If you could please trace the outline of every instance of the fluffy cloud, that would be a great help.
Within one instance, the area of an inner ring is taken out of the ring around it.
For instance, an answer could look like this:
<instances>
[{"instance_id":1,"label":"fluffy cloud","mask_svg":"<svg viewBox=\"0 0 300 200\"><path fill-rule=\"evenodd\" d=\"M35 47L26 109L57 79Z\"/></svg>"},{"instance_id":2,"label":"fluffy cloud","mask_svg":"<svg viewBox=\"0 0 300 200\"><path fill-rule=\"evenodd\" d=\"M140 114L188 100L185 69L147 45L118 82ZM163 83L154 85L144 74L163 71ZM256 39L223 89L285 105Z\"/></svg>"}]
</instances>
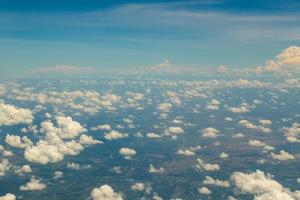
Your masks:
<instances>
[{"instance_id":1,"label":"fluffy cloud","mask_svg":"<svg viewBox=\"0 0 300 200\"><path fill-rule=\"evenodd\" d=\"M3 159L0 163L0 176L4 176L8 170L9 170L11 166L8 160L7 159Z\"/></svg>"},{"instance_id":2,"label":"fluffy cloud","mask_svg":"<svg viewBox=\"0 0 300 200\"><path fill-rule=\"evenodd\" d=\"M135 183L135 184L131 186L131 189L135 191L142 191L146 188L145 187L144 183Z\"/></svg>"},{"instance_id":3,"label":"fluffy cloud","mask_svg":"<svg viewBox=\"0 0 300 200\"><path fill-rule=\"evenodd\" d=\"M161 135L151 132L152 133L147 133L146 137L149 138L154 139L161 138Z\"/></svg>"},{"instance_id":4,"label":"fluffy cloud","mask_svg":"<svg viewBox=\"0 0 300 200\"><path fill-rule=\"evenodd\" d=\"M13 147L18 148L24 148L32 146L33 144L31 140L25 136L22 137L22 138L19 136L7 134L5 140L7 144Z\"/></svg>"},{"instance_id":5,"label":"fluffy cloud","mask_svg":"<svg viewBox=\"0 0 300 200\"><path fill-rule=\"evenodd\" d=\"M158 168L154 167L151 163L149 166L149 168L148 172L151 173L163 173L164 172L164 168L162 167L156 167Z\"/></svg>"},{"instance_id":6,"label":"fluffy cloud","mask_svg":"<svg viewBox=\"0 0 300 200\"><path fill-rule=\"evenodd\" d=\"M136 154L136 151L133 149L125 147L124 147L120 149L119 152L119 153L125 157L125 159L129 159Z\"/></svg>"},{"instance_id":7,"label":"fluffy cloud","mask_svg":"<svg viewBox=\"0 0 300 200\"><path fill-rule=\"evenodd\" d=\"M18 174L22 174L31 173L32 171L31 167L29 166L31 165L23 165L23 166L16 170L15 172Z\"/></svg>"},{"instance_id":8,"label":"fluffy cloud","mask_svg":"<svg viewBox=\"0 0 300 200\"><path fill-rule=\"evenodd\" d=\"M209 101L206 106L206 109L211 110L218 110L220 105L220 101L216 100L217 99L213 99Z\"/></svg>"},{"instance_id":9,"label":"fluffy cloud","mask_svg":"<svg viewBox=\"0 0 300 200\"><path fill-rule=\"evenodd\" d=\"M55 171L54 174L53 179L59 179L63 177L63 172L61 171Z\"/></svg>"},{"instance_id":10,"label":"fluffy cloud","mask_svg":"<svg viewBox=\"0 0 300 200\"><path fill-rule=\"evenodd\" d=\"M210 195L211 193L211 191L206 187L202 187L198 189L198 192L201 194Z\"/></svg>"},{"instance_id":11,"label":"fluffy cloud","mask_svg":"<svg viewBox=\"0 0 300 200\"><path fill-rule=\"evenodd\" d=\"M196 154L192 151L188 149L179 149L177 152L178 155L191 156L195 155Z\"/></svg>"},{"instance_id":12,"label":"fluffy cloud","mask_svg":"<svg viewBox=\"0 0 300 200\"><path fill-rule=\"evenodd\" d=\"M169 112L172 107L172 104L168 103L162 103L158 105L157 109L162 112Z\"/></svg>"},{"instance_id":13,"label":"fluffy cloud","mask_svg":"<svg viewBox=\"0 0 300 200\"><path fill-rule=\"evenodd\" d=\"M110 132L105 134L104 138L108 140L114 140L123 138L128 137L128 134L124 133L121 133L117 131L113 130Z\"/></svg>"},{"instance_id":14,"label":"fluffy cloud","mask_svg":"<svg viewBox=\"0 0 300 200\"><path fill-rule=\"evenodd\" d=\"M248 193L255 195L254 200L278 200L296 200L300 199L299 196L299 192L293 192L289 190L289 189L282 186L281 184L274 180L270 174L266 174L260 170L256 170L258 171L248 174L240 172L234 172L231 176L231 180L233 183L241 192Z\"/></svg>"},{"instance_id":15,"label":"fluffy cloud","mask_svg":"<svg viewBox=\"0 0 300 200\"><path fill-rule=\"evenodd\" d=\"M41 132L44 133L44 138L40 139L37 143L32 146L25 149L24 156L26 159L32 162L36 162L41 164L54 163L63 160L65 155L76 155L80 153L84 148L82 144L73 139L77 137L87 129L81 126L77 121L73 121L71 117L63 117L61 116L56 118L57 127L54 126L52 122L46 121L41 124ZM88 136L84 135L78 140L85 144L90 143L96 144L100 142Z\"/></svg>"},{"instance_id":16,"label":"fluffy cloud","mask_svg":"<svg viewBox=\"0 0 300 200\"><path fill-rule=\"evenodd\" d=\"M31 110L28 109L18 108L12 105L0 103L0 126L3 125L10 126L8 125L23 124L31 124L34 118Z\"/></svg>"},{"instance_id":17,"label":"fluffy cloud","mask_svg":"<svg viewBox=\"0 0 300 200\"><path fill-rule=\"evenodd\" d=\"M202 130L202 136L205 137L210 138L214 138L219 137L219 130L216 129L211 127L209 127Z\"/></svg>"},{"instance_id":18,"label":"fluffy cloud","mask_svg":"<svg viewBox=\"0 0 300 200\"><path fill-rule=\"evenodd\" d=\"M91 136L90 136L83 134L82 134L79 139L79 142L84 145L99 144L103 143L104 142L95 139Z\"/></svg>"},{"instance_id":19,"label":"fluffy cloud","mask_svg":"<svg viewBox=\"0 0 300 200\"><path fill-rule=\"evenodd\" d=\"M108 185L103 185L98 188L94 188L91 193L91 196L93 200L123 200L123 198L121 194L114 192L113 188L112 188Z\"/></svg>"},{"instance_id":20,"label":"fluffy cloud","mask_svg":"<svg viewBox=\"0 0 300 200\"><path fill-rule=\"evenodd\" d=\"M25 191L32 190L30 191L35 190L42 190L46 188L47 186L47 185L41 182L41 180L34 177L31 177L30 181L28 182L24 185L20 186L20 190Z\"/></svg>"},{"instance_id":21,"label":"fluffy cloud","mask_svg":"<svg viewBox=\"0 0 300 200\"><path fill-rule=\"evenodd\" d=\"M276 154L272 152L271 153L271 157L276 160L284 161L289 160L294 160L295 158L293 155L283 150L282 150L278 153L280 154Z\"/></svg>"},{"instance_id":22,"label":"fluffy cloud","mask_svg":"<svg viewBox=\"0 0 300 200\"><path fill-rule=\"evenodd\" d=\"M110 131L111 130L111 126L108 124L102 124L104 125L99 125L95 127L92 127L91 130L94 131L101 130L105 130Z\"/></svg>"},{"instance_id":23,"label":"fluffy cloud","mask_svg":"<svg viewBox=\"0 0 300 200\"><path fill-rule=\"evenodd\" d=\"M65 139L69 139L77 137L80 134L86 131L87 130L78 123L79 122L73 121L74 120L70 117L58 116L56 118L57 127L54 127L53 123L49 121L46 121L41 124L42 128L41 131L45 133L52 132L57 134L60 138Z\"/></svg>"},{"instance_id":24,"label":"fluffy cloud","mask_svg":"<svg viewBox=\"0 0 300 200\"><path fill-rule=\"evenodd\" d=\"M239 107L229 107L228 110L234 113L245 113L250 111L250 107L247 103L243 102Z\"/></svg>"},{"instance_id":25,"label":"fluffy cloud","mask_svg":"<svg viewBox=\"0 0 300 200\"><path fill-rule=\"evenodd\" d=\"M209 185L213 185L222 187L226 187L226 188L230 187L230 183L228 181L224 181L217 179L213 179L212 177L208 176L206 176L204 182L203 180L203 184Z\"/></svg>"},{"instance_id":26,"label":"fluffy cloud","mask_svg":"<svg viewBox=\"0 0 300 200\"><path fill-rule=\"evenodd\" d=\"M184 130L180 127L169 127L169 128L165 130L166 135L168 135L172 136L173 139L176 139L178 135L182 134L183 132L184 134Z\"/></svg>"},{"instance_id":27,"label":"fluffy cloud","mask_svg":"<svg viewBox=\"0 0 300 200\"><path fill-rule=\"evenodd\" d=\"M300 143L300 124L298 123L293 123L291 127L285 127L282 129L285 135L287 141L292 143L296 142Z\"/></svg>"},{"instance_id":28,"label":"fluffy cloud","mask_svg":"<svg viewBox=\"0 0 300 200\"><path fill-rule=\"evenodd\" d=\"M270 125L268 124L262 124L263 126L257 125L255 125L247 120L240 120L239 122L239 126L240 125L244 127L249 129L253 129L257 131L259 131L263 133L271 133L271 129L266 127L265 126L266 125Z\"/></svg>"},{"instance_id":29,"label":"fluffy cloud","mask_svg":"<svg viewBox=\"0 0 300 200\"><path fill-rule=\"evenodd\" d=\"M256 72L258 73L267 72L280 72L286 70L295 69L299 70L300 68L300 47L296 46L290 46L282 51L279 55L276 56L276 59L272 60L268 60L265 65L266 66L259 66L256 68Z\"/></svg>"},{"instance_id":30,"label":"fluffy cloud","mask_svg":"<svg viewBox=\"0 0 300 200\"><path fill-rule=\"evenodd\" d=\"M197 157L197 161L196 168L200 170L209 171L216 171L220 170L220 166L217 164L213 164L205 163L202 159L198 158Z\"/></svg>"},{"instance_id":31,"label":"fluffy cloud","mask_svg":"<svg viewBox=\"0 0 300 200\"><path fill-rule=\"evenodd\" d=\"M0 196L0 200L16 200L16 196L14 194L8 193L6 195L2 196Z\"/></svg>"}]
</instances>

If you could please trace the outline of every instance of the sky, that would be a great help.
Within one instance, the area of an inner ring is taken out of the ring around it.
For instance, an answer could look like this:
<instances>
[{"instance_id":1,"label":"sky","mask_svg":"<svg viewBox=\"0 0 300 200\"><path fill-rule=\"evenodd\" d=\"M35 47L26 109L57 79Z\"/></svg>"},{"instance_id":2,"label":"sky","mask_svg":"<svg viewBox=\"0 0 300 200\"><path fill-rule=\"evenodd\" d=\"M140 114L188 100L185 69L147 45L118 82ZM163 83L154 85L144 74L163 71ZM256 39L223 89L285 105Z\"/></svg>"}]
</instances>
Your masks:
<instances>
[{"instance_id":1,"label":"sky","mask_svg":"<svg viewBox=\"0 0 300 200\"><path fill-rule=\"evenodd\" d=\"M104 69L123 70L154 66L167 60L177 66L199 68L216 68L221 65L236 68L254 67L262 64L280 53L286 47L299 45L300 37L300 3L295 0L269 1L242 1L220 0L186 1L147 1L113 0L107 1L85 0L26 0L0 0L0 71L2 75L9 74L23 74L31 70L61 66L71 66Z\"/></svg>"}]
</instances>

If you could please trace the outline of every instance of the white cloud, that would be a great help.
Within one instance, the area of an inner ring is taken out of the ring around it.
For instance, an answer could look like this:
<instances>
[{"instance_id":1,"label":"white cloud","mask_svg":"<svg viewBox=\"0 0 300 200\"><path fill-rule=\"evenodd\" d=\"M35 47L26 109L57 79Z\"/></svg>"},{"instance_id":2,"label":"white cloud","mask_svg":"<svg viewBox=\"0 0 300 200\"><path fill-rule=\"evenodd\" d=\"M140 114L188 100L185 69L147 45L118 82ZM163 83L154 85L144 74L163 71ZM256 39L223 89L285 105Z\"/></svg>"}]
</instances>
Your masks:
<instances>
[{"instance_id":1,"label":"white cloud","mask_svg":"<svg viewBox=\"0 0 300 200\"><path fill-rule=\"evenodd\" d=\"M6 195L2 196L0 196L0 200L16 200L16 196L14 194L8 193Z\"/></svg>"},{"instance_id":2,"label":"white cloud","mask_svg":"<svg viewBox=\"0 0 300 200\"><path fill-rule=\"evenodd\" d=\"M188 149L179 149L177 152L178 155L191 156L195 155L196 154L192 151Z\"/></svg>"},{"instance_id":3,"label":"white cloud","mask_svg":"<svg viewBox=\"0 0 300 200\"><path fill-rule=\"evenodd\" d=\"M276 154L272 152L271 153L271 157L276 160L285 161L290 160L294 160L295 158L293 155L283 150L282 150L278 153L280 154Z\"/></svg>"},{"instance_id":4,"label":"white cloud","mask_svg":"<svg viewBox=\"0 0 300 200\"><path fill-rule=\"evenodd\" d=\"M19 136L7 134L5 140L7 144L13 147L18 148L24 148L32 146L33 144L31 140L25 136L22 137L22 138Z\"/></svg>"},{"instance_id":5,"label":"white cloud","mask_svg":"<svg viewBox=\"0 0 300 200\"><path fill-rule=\"evenodd\" d=\"M91 129L92 131L103 130L110 131L111 130L111 126L108 124L102 124L104 125L99 125L95 127L92 127Z\"/></svg>"},{"instance_id":6,"label":"white cloud","mask_svg":"<svg viewBox=\"0 0 300 200\"><path fill-rule=\"evenodd\" d=\"M41 182L41 180L34 177L31 177L30 181L28 182L24 185L20 186L20 190L25 191L32 190L30 191L35 190L42 190L46 188L47 186L47 185Z\"/></svg>"},{"instance_id":7,"label":"white cloud","mask_svg":"<svg viewBox=\"0 0 300 200\"><path fill-rule=\"evenodd\" d=\"M149 138L154 139L161 138L161 135L151 132L152 133L147 133L146 137Z\"/></svg>"},{"instance_id":8,"label":"white cloud","mask_svg":"<svg viewBox=\"0 0 300 200\"><path fill-rule=\"evenodd\" d=\"M23 166L15 171L17 174L22 174L31 173L32 171L31 167L29 166L31 165L23 165Z\"/></svg>"},{"instance_id":9,"label":"white cloud","mask_svg":"<svg viewBox=\"0 0 300 200\"><path fill-rule=\"evenodd\" d=\"M217 100L217 99L213 99L209 101L206 106L206 109L211 110L218 110L220 105L220 101Z\"/></svg>"},{"instance_id":10,"label":"white cloud","mask_svg":"<svg viewBox=\"0 0 300 200\"><path fill-rule=\"evenodd\" d=\"M172 107L172 104L168 103L162 103L158 105L157 109L162 112L169 112Z\"/></svg>"},{"instance_id":11,"label":"white cloud","mask_svg":"<svg viewBox=\"0 0 300 200\"><path fill-rule=\"evenodd\" d=\"M219 134L219 130L216 129L211 127L209 127L202 130L202 136L204 137L211 138L215 138L220 136Z\"/></svg>"},{"instance_id":12,"label":"white cloud","mask_svg":"<svg viewBox=\"0 0 300 200\"><path fill-rule=\"evenodd\" d=\"M202 187L198 189L198 192L201 194L210 195L212 192L206 187Z\"/></svg>"},{"instance_id":13,"label":"white cloud","mask_svg":"<svg viewBox=\"0 0 300 200\"><path fill-rule=\"evenodd\" d=\"M148 172L151 173L163 173L164 172L164 168L162 167L157 167L157 168L151 164L150 163Z\"/></svg>"},{"instance_id":14,"label":"white cloud","mask_svg":"<svg viewBox=\"0 0 300 200\"><path fill-rule=\"evenodd\" d=\"M300 124L298 123L293 123L291 127L285 127L282 129L285 135L287 141L292 143L296 142L300 143Z\"/></svg>"},{"instance_id":15,"label":"white cloud","mask_svg":"<svg viewBox=\"0 0 300 200\"><path fill-rule=\"evenodd\" d=\"M63 172L61 171L55 171L54 174L53 179L59 179L63 177Z\"/></svg>"},{"instance_id":16,"label":"white cloud","mask_svg":"<svg viewBox=\"0 0 300 200\"><path fill-rule=\"evenodd\" d=\"M254 200L280 200L296 200L300 199L299 197L299 193L298 191L294 192L290 191L289 189L284 187L279 183L273 179L273 178L270 174L266 174L259 170L255 170L257 171L249 174L248 174L240 172L234 172L231 176L231 180L234 184L241 192L253 194L255 195Z\"/></svg>"},{"instance_id":17,"label":"white cloud","mask_svg":"<svg viewBox=\"0 0 300 200\"><path fill-rule=\"evenodd\" d=\"M196 168L200 170L209 171L216 171L220 170L220 166L218 164L214 164L206 163L202 160L203 159L197 158L197 161Z\"/></svg>"},{"instance_id":18,"label":"white cloud","mask_svg":"<svg viewBox=\"0 0 300 200\"><path fill-rule=\"evenodd\" d=\"M48 121L42 122L41 127L42 125L41 132L44 133L44 138L40 139L37 143L32 146L25 149L24 156L26 159L32 162L36 162L41 164L54 163L63 160L65 155L76 155L80 153L84 148L81 144L73 139L77 137L87 129L81 126L77 121L73 121L71 117L56 117L57 127L54 126L52 122Z\"/></svg>"},{"instance_id":19,"label":"white cloud","mask_svg":"<svg viewBox=\"0 0 300 200\"><path fill-rule=\"evenodd\" d=\"M1 103L0 104L0 126L3 125L10 126L8 125L25 124L31 124L34 118L31 110L28 109L18 108L12 105Z\"/></svg>"},{"instance_id":20,"label":"white cloud","mask_svg":"<svg viewBox=\"0 0 300 200\"><path fill-rule=\"evenodd\" d=\"M218 156L223 159L226 159L230 156L224 152L223 152Z\"/></svg>"},{"instance_id":21,"label":"white cloud","mask_svg":"<svg viewBox=\"0 0 300 200\"><path fill-rule=\"evenodd\" d=\"M231 186L230 185L229 181L225 181L217 179L213 179L212 177L208 176L207 177L206 175L205 180L203 180L203 184L209 185L213 185L227 188Z\"/></svg>"},{"instance_id":22,"label":"white cloud","mask_svg":"<svg viewBox=\"0 0 300 200\"><path fill-rule=\"evenodd\" d=\"M250 112L250 107L247 103L243 102L239 107L229 107L228 110L234 113L243 113Z\"/></svg>"},{"instance_id":23,"label":"white cloud","mask_svg":"<svg viewBox=\"0 0 300 200\"><path fill-rule=\"evenodd\" d=\"M295 70L293 69L299 70L300 68L300 47L296 46L290 46L282 51L279 55L276 56L276 59L272 60L268 60L265 65L266 66L259 66L256 68L256 72L258 73L267 72L281 72L289 70Z\"/></svg>"},{"instance_id":24,"label":"white cloud","mask_svg":"<svg viewBox=\"0 0 300 200\"><path fill-rule=\"evenodd\" d=\"M240 120L239 122L239 126L240 125L244 127L249 129L253 129L257 131L259 131L263 133L271 133L272 130L271 129L264 126L256 125L255 125L249 121L247 120Z\"/></svg>"},{"instance_id":25,"label":"white cloud","mask_svg":"<svg viewBox=\"0 0 300 200\"><path fill-rule=\"evenodd\" d=\"M103 142L95 139L91 136L90 136L83 134L82 134L79 139L79 142L84 145L100 144L104 143Z\"/></svg>"},{"instance_id":26,"label":"white cloud","mask_svg":"<svg viewBox=\"0 0 300 200\"><path fill-rule=\"evenodd\" d=\"M119 152L119 153L125 157L125 159L129 159L136 154L136 151L133 149L125 147L124 147L120 149Z\"/></svg>"},{"instance_id":27,"label":"white cloud","mask_svg":"<svg viewBox=\"0 0 300 200\"><path fill-rule=\"evenodd\" d=\"M260 147L264 147L266 144L263 142L259 140L249 140L248 144L251 146Z\"/></svg>"},{"instance_id":28,"label":"white cloud","mask_svg":"<svg viewBox=\"0 0 300 200\"><path fill-rule=\"evenodd\" d=\"M93 200L123 200L123 198L121 194L117 193L108 185L103 185L98 188L94 188L91 193L91 196Z\"/></svg>"},{"instance_id":29,"label":"white cloud","mask_svg":"<svg viewBox=\"0 0 300 200\"><path fill-rule=\"evenodd\" d=\"M11 166L8 160L7 159L3 159L0 163L0 176L5 176L6 172L10 169Z\"/></svg>"},{"instance_id":30,"label":"white cloud","mask_svg":"<svg viewBox=\"0 0 300 200\"><path fill-rule=\"evenodd\" d=\"M67 164L67 168L74 170L86 169L90 169L91 167L91 165L88 165L88 164L80 166L80 164L72 162Z\"/></svg>"},{"instance_id":31,"label":"white cloud","mask_svg":"<svg viewBox=\"0 0 300 200\"><path fill-rule=\"evenodd\" d=\"M128 137L128 134L119 132L115 130L110 131L112 132L106 133L105 134L104 138L108 140L113 140L120 139Z\"/></svg>"},{"instance_id":32,"label":"white cloud","mask_svg":"<svg viewBox=\"0 0 300 200\"><path fill-rule=\"evenodd\" d=\"M168 135L172 136L173 139L177 139L177 136L184 133L184 130L180 127L169 127L169 128L165 130L166 135Z\"/></svg>"},{"instance_id":33,"label":"white cloud","mask_svg":"<svg viewBox=\"0 0 300 200\"><path fill-rule=\"evenodd\" d=\"M135 191L142 191L146 188L145 187L144 183L135 183L135 184L131 186L131 189Z\"/></svg>"}]
</instances>

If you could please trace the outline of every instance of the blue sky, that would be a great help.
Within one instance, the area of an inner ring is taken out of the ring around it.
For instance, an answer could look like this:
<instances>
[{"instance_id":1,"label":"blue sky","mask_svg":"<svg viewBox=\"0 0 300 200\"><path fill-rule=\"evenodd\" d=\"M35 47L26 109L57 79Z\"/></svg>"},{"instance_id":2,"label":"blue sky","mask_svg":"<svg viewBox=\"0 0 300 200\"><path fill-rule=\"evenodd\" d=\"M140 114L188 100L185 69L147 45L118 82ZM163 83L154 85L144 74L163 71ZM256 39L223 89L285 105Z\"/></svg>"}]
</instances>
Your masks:
<instances>
[{"instance_id":1,"label":"blue sky","mask_svg":"<svg viewBox=\"0 0 300 200\"><path fill-rule=\"evenodd\" d=\"M219 0L189 1L130 1L126 0L118 1L51 0L40 1L36 0L0 0L0 70L2 74L22 73L35 68L49 67L57 65L67 65L105 69L109 68L118 69L136 68L155 65L167 59L178 66L184 67L215 68L221 65L238 68L256 66L262 64L268 59L272 58L289 46L299 44L300 38L300 14L298 14L300 3L296 1L251 1L251 5L245 1L223 1Z\"/></svg>"}]
</instances>

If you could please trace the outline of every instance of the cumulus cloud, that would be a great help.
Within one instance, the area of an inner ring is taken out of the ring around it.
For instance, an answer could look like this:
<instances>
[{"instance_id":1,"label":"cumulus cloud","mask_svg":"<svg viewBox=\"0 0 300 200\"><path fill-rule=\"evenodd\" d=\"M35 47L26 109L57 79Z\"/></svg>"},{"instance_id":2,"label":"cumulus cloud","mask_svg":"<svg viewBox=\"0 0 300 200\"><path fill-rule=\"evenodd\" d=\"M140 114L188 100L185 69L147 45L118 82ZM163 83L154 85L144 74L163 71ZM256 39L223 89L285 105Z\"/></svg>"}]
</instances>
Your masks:
<instances>
[{"instance_id":1,"label":"cumulus cloud","mask_svg":"<svg viewBox=\"0 0 300 200\"><path fill-rule=\"evenodd\" d=\"M223 159L226 159L230 156L224 152L223 152L218 156Z\"/></svg>"},{"instance_id":2,"label":"cumulus cloud","mask_svg":"<svg viewBox=\"0 0 300 200\"><path fill-rule=\"evenodd\" d=\"M72 163L68 163L67 166L68 169L76 170L85 169L90 169L91 167L91 165L87 165L86 163L86 165L82 165L82 166L78 163L70 162Z\"/></svg>"},{"instance_id":3,"label":"cumulus cloud","mask_svg":"<svg viewBox=\"0 0 300 200\"><path fill-rule=\"evenodd\" d=\"M136 151L133 149L125 147L124 147L119 150L119 154L123 155L125 159L132 159L130 158L136 154Z\"/></svg>"},{"instance_id":4,"label":"cumulus cloud","mask_svg":"<svg viewBox=\"0 0 300 200\"><path fill-rule=\"evenodd\" d=\"M250 173L249 174L240 172L234 172L231 176L231 180L238 190L245 193L249 193L255 195L254 200L271 200L275 199L286 200L296 200L300 199L299 196L299 192L294 192L290 191L290 189L284 187L279 183L273 179L273 178L270 174L266 174L260 170L256 170L256 172Z\"/></svg>"},{"instance_id":5,"label":"cumulus cloud","mask_svg":"<svg viewBox=\"0 0 300 200\"><path fill-rule=\"evenodd\" d=\"M2 196L0 196L0 200L16 200L16 196L14 194L8 193L6 195Z\"/></svg>"},{"instance_id":6,"label":"cumulus cloud","mask_svg":"<svg viewBox=\"0 0 300 200\"><path fill-rule=\"evenodd\" d=\"M95 127L92 127L91 129L92 131L103 130L110 131L111 130L111 126L108 124L102 124L104 125L99 125Z\"/></svg>"},{"instance_id":7,"label":"cumulus cloud","mask_svg":"<svg viewBox=\"0 0 300 200\"><path fill-rule=\"evenodd\" d=\"M20 190L25 191L31 190L29 191L36 190L42 190L46 188L47 186L46 184L42 183L40 179L38 179L35 177L31 177L30 181L28 182L24 185L20 186Z\"/></svg>"},{"instance_id":8,"label":"cumulus cloud","mask_svg":"<svg viewBox=\"0 0 300 200\"><path fill-rule=\"evenodd\" d=\"M211 138L215 138L220 136L219 134L219 130L216 129L211 127L209 127L202 130L202 136L204 137Z\"/></svg>"},{"instance_id":9,"label":"cumulus cloud","mask_svg":"<svg viewBox=\"0 0 300 200\"><path fill-rule=\"evenodd\" d=\"M286 138L287 141L293 143L298 142L296 143L300 143L300 124L298 123L293 123L291 127L285 127L282 129Z\"/></svg>"},{"instance_id":10,"label":"cumulus cloud","mask_svg":"<svg viewBox=\"0 0 300 200\"><path fill-rule=\"evenodd\" d=\"M16 170L15 171L16 173L20 175L21 174L31 173L32 171L31 167L29 166L31 165L23 165L23 166Z\"/></svg>"},{"instance_id":11,"label":"cumulus cloud","mask_svg":"<svg viewBox=\"0 0 300 200\"><path fill-rule=\"evenodd\" d=\"M206 187L202 187L198 189L198 192L201 194L210 195L212 192Z\"/></svg>"},{"instance_id":12,"label":"cumulus cloud","mask_svg":"<svg viewBox=\"0 0 300 200\"><path fill-rule=\"evenodd\" d=\"M294 69L299 70L300 68L300 47L296 46L290 46L282 51L279 55L277 55L275 59L271 60L268 60L264 66L259 66L256 68L256 72L258 73L269 72L281 72L287 70L292 70Z\"/></svg>"},{"instance_id":13,"label":"cumulus cloud","mask_svg":"<svg viewBox=\"0 0 300 200\"><path fill-rule=\"evenodd\" d=\"M295 159L294 155L291 154L283 150L282 150L278 153L280 154L276 154L272 152L271 151L271 156L273 159L282 161L293 160Z\"/></svg>"},{"instance_id":14,"label":"cumulus cloud","mask_svg":"<svg viewBox=\"0 0 300 200\"><path fill-rule=\"evenodd\" d=\"M123 200L123 198L121 194L120 193L116 193L111 186L107 185L103 185L98 188L94 188L91 193L91 196L93 200Z\"/></svg>"},{"instance_id":15,"label":"cumulus cloud","mask_svg":"<svg viewBox=\"0 0 300 200\"><path fill-rule=\"evenodd\" d=\"M185 132L184 131L181 127L169 127L169 128L165 130L166 135L168 135L172 137L173 139L177 139L177 136Z\"/></svg>"},{"instance_id":16,"label":"cumulus cloud","mask_svg":"<svg viewBox=\"0 0 300 200\"><path fill-rule=\"evenodd\" d=\"M63 177L63 172L61 171L55 171L54 174L53 179L59 179Z\"/></svg>"},{"instance_id":17,"label":"cumulus cloud","mask_svg":"<svg viewBox=\"0 0 300 200\"><path fill-rule=\"evenodd\" d=\"M243 102L239 107L229 107L228 110L234 113L243 113L250 112L250 107L247 103Z\"/></svg>"},{"instance_id":18,"label":"cumulus cloud","mask_svg":"<svg viewBox=\"0 0 300 200\"><path fill-rule=\"evenodd\" d=\"M148 172L151 173L163 173L164 172L164 168L162 167L156 167L151 164L150 163Z\"/></svg>"},{"instance_id":19,"label":"cumulus cloud","mask_svg":"<svg viewBox=\"0 0 300 200\"><path fill-rule=\"evenodd\" d=\"M204 162L202 159L198 158L197 157L197 161L196 168L200 170L209 171L216 171L220 170L220 166L217 164L212 164Z\"/></svg>"},{"instance_id":20,"label":"cumulus cloud","mask_svg":"<svg viewBox=\"0 0 300 200\"><path fill-rule=\"evenodd\" d=\"M262 132L263 133L271 133L272 130L269 128L264 126L266 125L270 125L265 123L261 125L256 125L247 120L240 120L239 122L239 126L240 125L248 129L251 129Z\"/></svg>"},{"instance_id":21,"label":"cumulus cloud","mask_svg":"<svg viewBox=\"0 0 300 200\"><path fill-rule=\"evenodd\" d=\"M22 137L22 138L19 136L7 134L5 140L7 144L13 147L18 148L24 148L32 146L33 144L31 140L25 136Z\"/></svg>"},{"instance_id":22,"label":"cumulus cloud","mask_svg":"<svg viewBox=\"0 0 300 200\"><path fill-rule=\"evenodd\" d=\"M79 142L84 145L100 144L104 143L103 142L95 139L91 136L90 136L83 134L82 134L79 139Z\"/></svg>"},{"instance_id":23,"label":"cumulus cloud","mask_svg":"<svg viewBox=\"0 0 300 200\"><path fill-rule=\"evenodd\" d=\"M196 154L192 151L188 149L179 149L177 152L178 155L191 156L195 155Z\"/></svg>"},{"instance_id":24,"label":"cumulus cloud","mask_svg":"<svg viewBox=\"0 0 300 200\"><path fill-rule=\"evenodd\" d=\"M217 99L213 99L209 101L206 106L206 109L211 110L218 110L220 105L220 101L217 100Z\"/></svg>"},{"instance_id":25,"label":"cumulus cloud","mask_svg":"<svg viewBox=\"0 0 300 200\"><path fill-rule=\"evenodd\" d=\"M3 159L0 163L0 176L5 176L6 172L10 169L11 166L8 160L7 159Z\"/></svg>"},{"instance_id":26,"label":"cumulus cloud","mask_svg":"<svg viewBox=\"0 0 300 200\"><path fill-rule=\"evenodd\" d=\"M107 133L106 132L104 138L108 140L114 140L128 137L128 134L119 132L120 131L112 130L111 132Z\"/></svg>"},{"instance_id":27,"label":"cumulus cloud","mask_svg":"<svg viewBox=\"0 0 300 200\"><path fill-rule=\"evenodd\" d=\"M158 105L157 109L162 112L169 112L172 107L172 104L168 103L162 103Z\"/></svg>"},{"instance_id":28,"label":"cumulus cloud","mask_svg":"<svg viewBox=\"0 0 300 200\"><path fill-rule=\"evenodd\" d=\"M137 191L143 191L145 188L145 184L143 183L136 183L132 185L131 188L132 190Z\"/></svg>"},{"instance_id":29,"label":"cumulus cloud","mask_svg":"<svg viewBox=\"0 0 300 200\"><path fill-rule=\"evenodd\" d=\"M18 108L12 105L1 103L0 104L0 126L2 125L11 126L9 125L24 124L31 124L34 118L33 115L32 111L28 109Z\"/></svg>"},{"instance_id":30,"label":"cumulus cloud","mask_svg":"<svg viewBox=\"0 0 300 200\"><path fill-rule=\"evenodd\" d=\"M227 188L231 186L230 185L229 181L225 181L217 179L215 179L209 176L206 176L204 181L203 179L203 184L208 185L213 185Z\"/></svg>"},{"instance_id":31,"label":"cumulus cloud","mask_svg":"<svg viewBox=\"0 0 300 200\"><path fill-rule=\"evenodd\" d=\"M79 123L75 121L70 117L66 117L58 116L56 120L57 127L54 126L52 122L48 121L42 122L41 127L42 125L41 132L44 133L44 137L37 142L37 143L32 146L25 149L24 156L26 159L32 162L36 162L41 164L54 163L63 160L65 155L76 155L80 153L84 148L81 143L73 139L77 137L81 134L87 130L79 124ZM78 140L84 143L91 142L95 144L100 142L97 142L93 139L87 136L84 136Z\"/></svg>"},{"instance_id":32,"label":"cumulus cloud","mask_svg":"<svg viewBox=\"0 0 300 200\"><path fill-rule=\"evenodd\" d=\"M156 133L150 132L152 133L147 133L146 136L148 138L154 139L161 138L161 135L160 135Z\"/></svg>"}]
</instances>

